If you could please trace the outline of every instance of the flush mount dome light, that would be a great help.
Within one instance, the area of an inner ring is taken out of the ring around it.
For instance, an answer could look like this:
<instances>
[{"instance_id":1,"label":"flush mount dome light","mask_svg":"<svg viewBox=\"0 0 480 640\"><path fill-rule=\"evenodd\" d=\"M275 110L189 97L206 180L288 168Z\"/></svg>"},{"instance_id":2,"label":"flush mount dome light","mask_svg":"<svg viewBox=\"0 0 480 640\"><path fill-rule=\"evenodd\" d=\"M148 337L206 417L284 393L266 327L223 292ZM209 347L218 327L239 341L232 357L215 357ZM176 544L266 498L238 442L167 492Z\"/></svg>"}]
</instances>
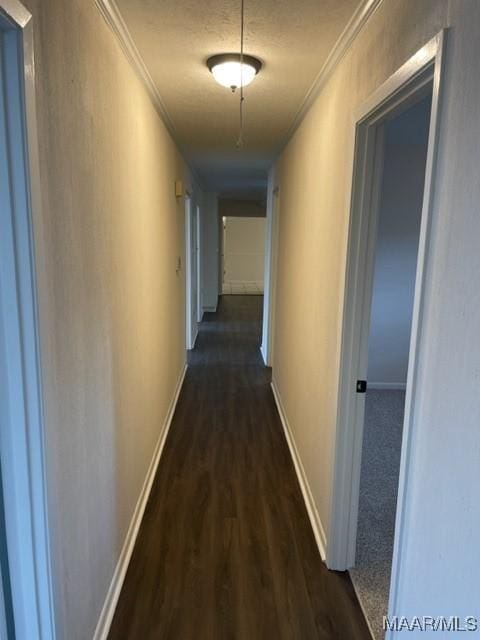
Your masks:
<instances>
[{"instance_id":1,"label":"flush mount dome light","mask_svg":"<svg viewBox=\"0 0 480 640\"><path fill-rule=\"evenodd\" d=\"M252 56L243 54L243 64L241 63L242 55L235 53L220 54L210 57L207 61L207 66L212 73L216 81L223 86L230 88L233 92L240 86L244 87L250 84L262 66L262 62L258 59Z\"/></svg>"}]
</instances>

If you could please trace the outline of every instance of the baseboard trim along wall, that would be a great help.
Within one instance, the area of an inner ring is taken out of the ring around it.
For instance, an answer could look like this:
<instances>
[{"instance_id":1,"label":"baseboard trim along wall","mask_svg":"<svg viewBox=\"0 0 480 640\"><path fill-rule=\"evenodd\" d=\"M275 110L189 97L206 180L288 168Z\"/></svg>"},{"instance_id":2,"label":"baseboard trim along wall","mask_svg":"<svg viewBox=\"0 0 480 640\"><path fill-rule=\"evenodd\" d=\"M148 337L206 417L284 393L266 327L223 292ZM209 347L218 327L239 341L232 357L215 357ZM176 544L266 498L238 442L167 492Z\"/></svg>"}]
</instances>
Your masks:
<instances>
[{"instance_id":1,"label":"baseboard trim along wall","mask_svg":"<svg viewBox=\"0 0 480 640\"><path fill-rule=\"evenodd\" d=\"M94 635L93 640L106 640L109 632L118 600L134 547L149 496L172 420L188 366L184 365L178 380L174 394L160 435L141 491L127 533L100 616Z\"/></svg>"},{"instance_id":2,"label":"baseboard trim along wall","mask_svg":"<svg viewBox=\"0 0 480 640\"><path fill-rule=\"evenodd\" d=\"M326 549L327 541L324 529L314 501L301 459L282 403L279 392L273 380L271 386L277 408L294 465L310 521L322 560L325 561L326 557Z\"/></svg>"},{"instance_id":3,"label":"baseboard trim along wall","mask_svg":"<svg viewBox=\"0 0 480 640\"><path fill-rule=\"evenodd\" d=\"M260 350L264 364L266 365L264 366L268 366L267 361L266 349L264 347L263 342L260 348L260 349Z\"/></svg>"},{"instance_id":4,"label":"baseboard trim along wall","mask_svg":"<svg viewBox=\"0 0 480 640\"><path fill-rule=\"evenodd\" d=\"M205 314L205 312L216 312L217 310L217 306L205 306L203 309Z\"/></svg>"},{"instance_id":5,"label":"baseboard trim along wall","mask_svg":"<svg viewBox=\"0 0 480 640\"><path fill-rule=\"evenodd\" d=\"M382 390L406 390L406 383L398 382L368 382L367 389Z\"/></svg>"}]
</instances>

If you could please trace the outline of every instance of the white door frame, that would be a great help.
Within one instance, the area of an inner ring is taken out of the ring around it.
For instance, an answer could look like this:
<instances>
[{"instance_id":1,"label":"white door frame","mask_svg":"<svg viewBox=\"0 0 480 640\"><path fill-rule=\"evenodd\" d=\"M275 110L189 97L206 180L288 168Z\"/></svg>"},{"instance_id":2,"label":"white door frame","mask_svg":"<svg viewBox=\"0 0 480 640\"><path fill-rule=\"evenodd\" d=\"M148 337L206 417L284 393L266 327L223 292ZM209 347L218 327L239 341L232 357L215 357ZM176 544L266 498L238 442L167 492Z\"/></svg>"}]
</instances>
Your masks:
<instances>
[{"instance_id":1,"label":"white door frame","mask_svg":"<svg viewBox=\"0 0 480 640\"><path fill-rule=\"evenodd\" d=\"M201 253L200 248L201 244L201 214L200 207L198 204L196 207L196 227L197 231L196 236L196 255L197 267L196 271L197 281L197 322L201 322L203 317L202 295L201 278Z\"/></svg>"},{"instance_id":2,"label":"white door frame","mask_svg":"<svg viewBox=\"0 0 480 640\"><path fill-rule=\"evenodd\" d=\"M33 222L41 219L40 210L41 202L35 100L35 76L32 16L17 0L0 0L0 28L2 32L3 88L0 83L0 129L0 148L5 150L0 156L0 340L0 360L3 364L0 373L0 446L5 509L5 524L14 621L17 638L52 640L55 635L48 522L42 386L39 340Z\"/></svg>"},{"instance_id":3,"label":"white door frame","mask_svg":"<svg viewBox=\"0 0 480 640\"><path fill-rule=\"evenodd\" d=\"M219 226L220 234L219 232L220 255L220 294L223 294L223 287L225 279L226 271L225 255L226 239L226 224L227 216L219 216Z\"/></svg>"},{"instance_id":4,"label":"white door frame","mask_svg":"<svg viewBox=\"0 0 480 640\"><path fill-rule=\"evenodd\" d=\"M191 249L191 213L192 203L191 196L186 192L185 199L185 279L186 321L185 325L186 335L186 349L188 350L192 349L192 332L191 313L192 309L191 290L191 264L192 260Z\"/></svg>"},{"instance_id":5,"label":"white door frame","mask_svg":"<svg viewBox=\"0 0 480 640\"><path fill-rule=\"evenodd\" d=\"M376 233L375 153L376 135L385 120L415 101L429 88L433 87L431 115L425 177L410 346L403 436L390 601L392 607L396 600L398 567L401 559L403 528L403 516L407 498L407 477L411 456L410 445L417 373L417 357L421 335L425 265L428 259L429 234L433 193L443 51L445 36L443 30L424 46L381 86L360 108L354 118L351 143L351 196L349 200L350 225L347 244L345 248L346 264L342 335L340 357L337 420L333 475L330 527L327 552L327 564L331 569L345 570L354 565L355 555L364 415L364 395L356 393L356 379L366 379L368 351L368 340Z\"/></svg>"},{"instance_id":6,"label":"white door frame","mask_svg":"<svg viewBox=\"0 0 480 640\"><path fill-rule=\"evenodd\" d=\"M279 188L276 182L276 170L273 166L269 172L268 183L266 215L265 254L264 281L263 322L261 352L265 365L271 367L273 366L273 350L272 348L274 336L274 312L276 289L276 274L278 247L278 229L279 199Z\"/></svg>"},{"instance_id":7,"label":"white door frame","mask_svg":"<svg viewBox=\"0 0 480 640\"><path fill-rule=\"evenodd\" d=\"M194 206L192 196L187 192L185 198L185 273L186 311L186 349L191 351L194 347L198 331L197 323L198 307L198 258L196 249L192 253L192 240L194 236L194 230L197 231L198 227L196 220L196 209ZM197 290L194 294L193 288L192 269L194 265L197 267L196 280ZM192 323L193 305L197 301L197 311L193 322Z\"/></svg>"},{"instance_id":8,"label":"white door frame","mask_svg":"<svg viewBox=\"0 0 480 640\"><path fill-rule=\"evenodd\" d=\"M4 596L3 581L2 568L0 565L0 637L2 640L8 638L8 629L6 609Z\"/></svg>"}]
</instances>

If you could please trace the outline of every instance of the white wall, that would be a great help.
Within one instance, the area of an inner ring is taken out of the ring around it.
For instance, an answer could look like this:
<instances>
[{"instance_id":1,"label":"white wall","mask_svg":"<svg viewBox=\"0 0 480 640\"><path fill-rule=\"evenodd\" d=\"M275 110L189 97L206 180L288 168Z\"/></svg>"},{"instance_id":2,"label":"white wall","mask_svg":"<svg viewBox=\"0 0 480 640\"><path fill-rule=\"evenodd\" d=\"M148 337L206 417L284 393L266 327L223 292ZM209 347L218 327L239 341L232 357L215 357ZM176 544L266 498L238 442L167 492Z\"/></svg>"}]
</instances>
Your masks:
<instances>
[{"instance_id":1,"label":"white wall","mask_svg":"<svg viewBox=\"0 0 480 640\"><path fill-rule=\"evenodd\" d=\"M428 100L403 114L386 126L386 143L377 240L369 342L368 367L368 382L370 387L386 385L401 386L406 384L418 245L423 195L425 163L426 159L430 101ZM423 143L412 144L408 141L407 120L416 118L419 110L424 126ZM398 129L399 139L393 139Z\"/></svg>"},{"instance_id":2,"label":"white wall","mask_svg":"<svg viewBox=\"0 0 480 640\"><path fill-rule=\"evenodd\" d=\"M264 283L265 239L266 218L246 217L224 217L224 244L223 248L224 256L224 282L230 284L242 282Z\"/></svg>"},{"instance_id":3,"label":"white wall","mask_svg":"<svg viewBox=\"0 0 480 640\"><path fill-rule=\"evenodd\" d=\"M200 240L201 262L202 302L203 311L213 311L217 308L219 292L219 256L220 246L219 231L218 198L216 193L209 192L203 194L203 199L201 209L201 225Z\"/></svg>"},{"instance_id":4,"label":"white wall","mask_svg":"<svg viewBox=\"0 0 480 640\"><path fill-rule=\"evenodd\" d=\"M398 615L478 615L480 556L480 502L477 495L480 464L480 341L477 336L480 323L480 228L479 201L480 129L479 125L480 77L478 70L480 55L480 3L476 0L383 0L325 83L307 115L277 162L280 191L277 290L275 307L274 378L325 533L329 531L337 409L337 399L349 204L352 113L392 74L442 28L449 27L439 129L439 143L432 213L424 305L420 324L419 371L413 403L413 425L409 443L411 462L406 478L406 504L403 516L404 535L399 542L399 597L393 608ZM411 633L412 639L424 635Z\"/></svg>"}]
</instances>

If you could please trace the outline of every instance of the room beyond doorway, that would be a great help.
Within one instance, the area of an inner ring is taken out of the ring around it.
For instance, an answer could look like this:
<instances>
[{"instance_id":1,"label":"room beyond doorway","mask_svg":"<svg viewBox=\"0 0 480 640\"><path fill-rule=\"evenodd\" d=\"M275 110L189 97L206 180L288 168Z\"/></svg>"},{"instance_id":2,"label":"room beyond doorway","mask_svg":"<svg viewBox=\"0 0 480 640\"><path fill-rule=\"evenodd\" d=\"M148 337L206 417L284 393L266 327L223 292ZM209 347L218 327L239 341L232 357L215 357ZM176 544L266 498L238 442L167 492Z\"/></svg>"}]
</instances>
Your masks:
<instances>
[{"instance_id":1,"label":"room beyond doorway","mask_svg":"<svg viewBox=\"0 0 480 640\"><path fill-rule=\"evenodd\" d=\"M365 407L355 566L351 570L352 580L376 640L383 638L383 616L387 615L392 562L407 377L418 251L422 210L431 107L431 92L421 100L384 124L381 179L368 344L368 384Z\"/></svg>"},{"instance_id":2,"label":"room beyond doorway","mask_svg":"<svg viewBox=\"0 0 480 640\"><path fill-rule=\"evenodd\" d=\"M225 216L222 220L222 235L221 239L222 247L222 295L262 295L264 291L265 236L266 222L266 217L230 217Z\"/></svg>"}]
</instances>

